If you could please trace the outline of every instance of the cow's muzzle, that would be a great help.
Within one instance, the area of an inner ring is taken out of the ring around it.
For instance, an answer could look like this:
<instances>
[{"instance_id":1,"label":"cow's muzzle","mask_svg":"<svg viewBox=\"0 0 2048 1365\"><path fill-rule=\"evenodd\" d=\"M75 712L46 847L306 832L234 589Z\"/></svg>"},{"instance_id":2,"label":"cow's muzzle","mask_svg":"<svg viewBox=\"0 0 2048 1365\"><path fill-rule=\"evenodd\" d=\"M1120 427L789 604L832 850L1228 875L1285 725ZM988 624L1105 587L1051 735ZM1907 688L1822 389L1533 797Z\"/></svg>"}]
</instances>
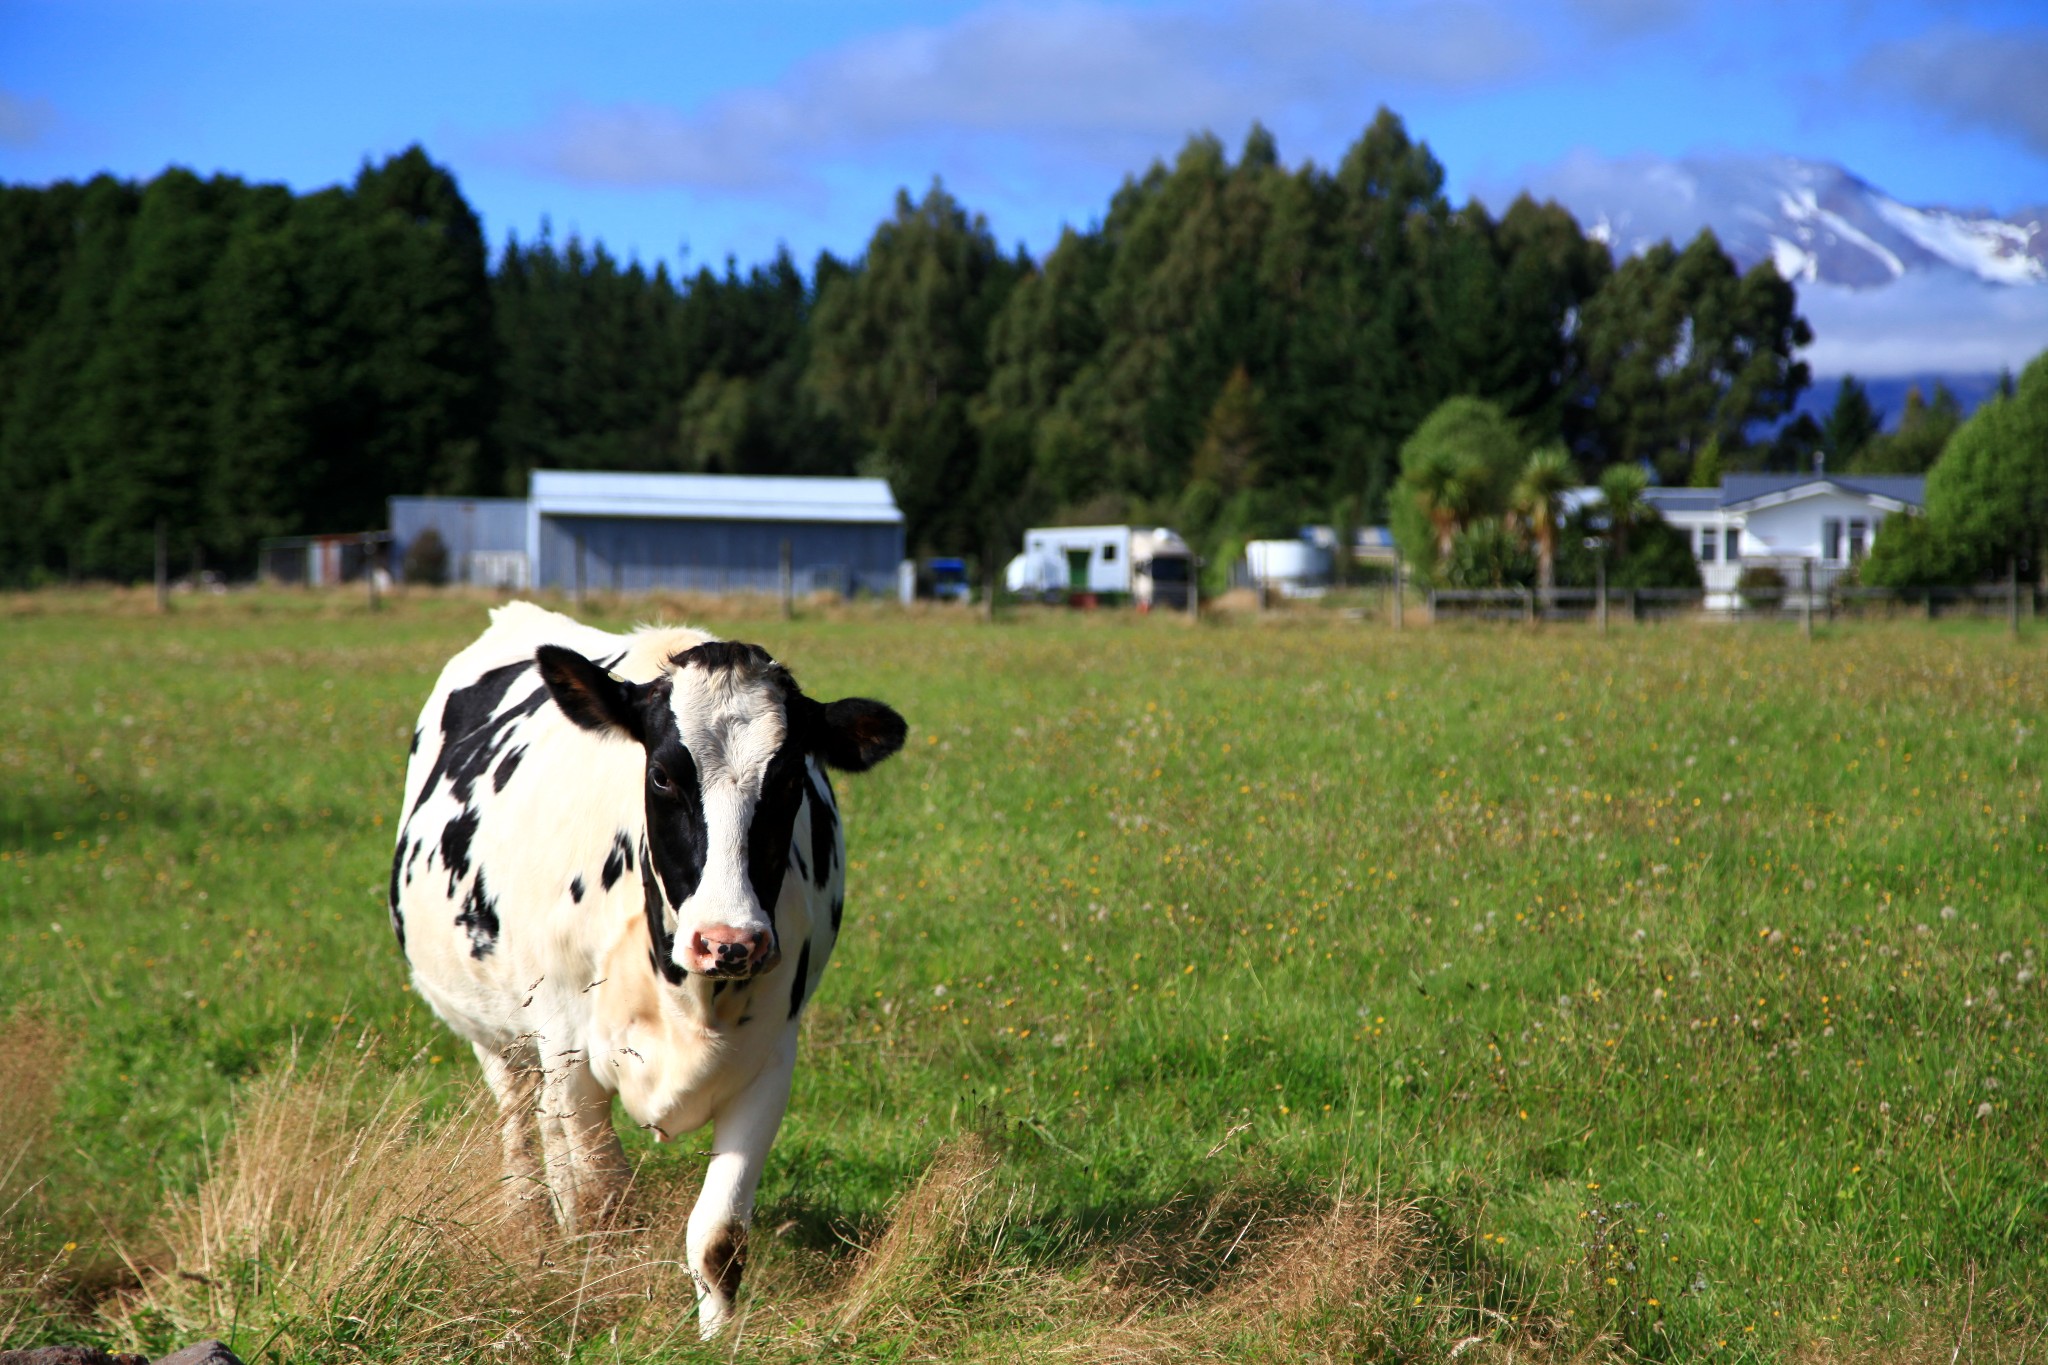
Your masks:
<instances>
[{"instance_id":1,"label":"cow's muzzle","mask_svg":"<svg viewBox=\"0 0 2048 1365\"><path fill-rule=\"evenodd\" d=\"M713 978L744 979L767 971L774 963L776 952L773 933L763 930L750 930L716 924L691 932L682 965L687 971Z\"/></svg>"}]
</instances>

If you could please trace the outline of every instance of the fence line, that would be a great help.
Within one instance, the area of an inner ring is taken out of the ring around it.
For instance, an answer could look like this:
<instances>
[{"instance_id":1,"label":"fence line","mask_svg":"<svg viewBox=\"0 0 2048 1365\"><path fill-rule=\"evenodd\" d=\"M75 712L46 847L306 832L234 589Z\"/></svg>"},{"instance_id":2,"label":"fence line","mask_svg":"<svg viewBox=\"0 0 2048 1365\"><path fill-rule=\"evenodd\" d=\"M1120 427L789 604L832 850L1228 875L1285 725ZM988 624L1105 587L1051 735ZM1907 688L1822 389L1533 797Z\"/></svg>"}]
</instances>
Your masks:
<instances>
[{"instance_id":1,"label":"fence line","mask_svg":"<svg viewBox=\"0 0 2048 1365\"><path fill-rule=\"evenodd\" d=\"M1894 619L1901 616L1990 618L2017 614L2033 620L2042 616L2042 589L2029 583L1899 589L1830 585L1807 592L1797 587L1733 593L1731 606L1708 609L1706 589L1607 589L1608 616L1616 620L1640 622L1694 616L1723 620L1804 620L1809 611L1819 619ZM1431 621L1585 622L1598 616L1600 593L1592 588L1557 588L1547 593L1529 588L1435 589L1427 594Z\"/></svg>"}]
</instances>

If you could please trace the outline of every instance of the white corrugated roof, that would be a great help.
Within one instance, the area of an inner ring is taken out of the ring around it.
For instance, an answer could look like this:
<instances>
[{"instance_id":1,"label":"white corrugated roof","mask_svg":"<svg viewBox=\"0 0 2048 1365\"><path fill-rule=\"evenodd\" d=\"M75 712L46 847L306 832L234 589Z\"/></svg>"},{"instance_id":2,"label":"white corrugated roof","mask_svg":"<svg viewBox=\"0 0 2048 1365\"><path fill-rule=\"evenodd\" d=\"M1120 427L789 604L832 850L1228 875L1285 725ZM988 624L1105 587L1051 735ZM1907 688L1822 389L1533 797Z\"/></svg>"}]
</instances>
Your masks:
<instances>
[{"instance_id":1,"label":"white corrugated roof","mask_svg":"<svg viewBox=\"0 0 2048 1365\"><path fill-rule=\"evenodd\" d=\"M635 517L704 520L797 521L880 524L900 524L903 519L885 479L537 470L531 472L530 495L538 515Z\"/></svg>"}]
</instances>

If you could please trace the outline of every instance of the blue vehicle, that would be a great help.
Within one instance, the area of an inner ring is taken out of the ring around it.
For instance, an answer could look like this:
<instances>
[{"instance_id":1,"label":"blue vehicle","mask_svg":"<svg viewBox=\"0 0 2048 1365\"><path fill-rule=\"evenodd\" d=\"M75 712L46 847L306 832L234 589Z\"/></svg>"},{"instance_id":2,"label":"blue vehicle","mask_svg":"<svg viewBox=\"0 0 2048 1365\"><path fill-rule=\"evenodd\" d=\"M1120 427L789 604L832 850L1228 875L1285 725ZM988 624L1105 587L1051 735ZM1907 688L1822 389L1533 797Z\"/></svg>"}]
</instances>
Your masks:
<instances>
[{"instance_id":1,"label":"blue vehicle","mask_svg":"<svg viewBox=\"0 0 2048 1365\"><path fill-rule=\"evenodd\" d=\"M926 565L929 584L929 595L935 599L945 601L968 601L971 596L971 587L965 560L961 558L937 557L928 560Z\"/></svg>"}]
</instances>

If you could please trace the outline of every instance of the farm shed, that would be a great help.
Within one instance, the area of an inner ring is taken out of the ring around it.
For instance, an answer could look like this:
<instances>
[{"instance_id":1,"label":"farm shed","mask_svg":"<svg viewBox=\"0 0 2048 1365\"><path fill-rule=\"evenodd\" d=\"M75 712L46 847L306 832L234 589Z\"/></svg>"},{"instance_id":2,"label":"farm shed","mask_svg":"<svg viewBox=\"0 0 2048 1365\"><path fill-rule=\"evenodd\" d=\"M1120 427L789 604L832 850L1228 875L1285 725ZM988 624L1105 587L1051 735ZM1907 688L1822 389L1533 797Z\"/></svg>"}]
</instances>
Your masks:
<instances>
[{"instance_id":1,"label":"farm shed","mask_svg":"<svg viewBox=\"0 0 2048 1365\"><path fill-rule=\"evenodd\" d=\"M774 592L780 589L784 543L788 546L794 591L894 594L904 547L904 523L885 479L637 473L534 470L526 510L526 548L536 587L564 589L730 591Z\"/></svg>"},{"instance_id":2,"label":"farm shed","mask_svg":"<svg viewBox=\"0 0 2048 1365\"><path fill-rule=\"evenodd\" d=\"M422 532L432 528L439 536L448 552L448 581L515 590L530 587L531 577L527 549L527 498L466 498L431 496L403 496L387 500L392 543L390 568L402 573L408 549Z\"/></svg>"}]
</instances>

